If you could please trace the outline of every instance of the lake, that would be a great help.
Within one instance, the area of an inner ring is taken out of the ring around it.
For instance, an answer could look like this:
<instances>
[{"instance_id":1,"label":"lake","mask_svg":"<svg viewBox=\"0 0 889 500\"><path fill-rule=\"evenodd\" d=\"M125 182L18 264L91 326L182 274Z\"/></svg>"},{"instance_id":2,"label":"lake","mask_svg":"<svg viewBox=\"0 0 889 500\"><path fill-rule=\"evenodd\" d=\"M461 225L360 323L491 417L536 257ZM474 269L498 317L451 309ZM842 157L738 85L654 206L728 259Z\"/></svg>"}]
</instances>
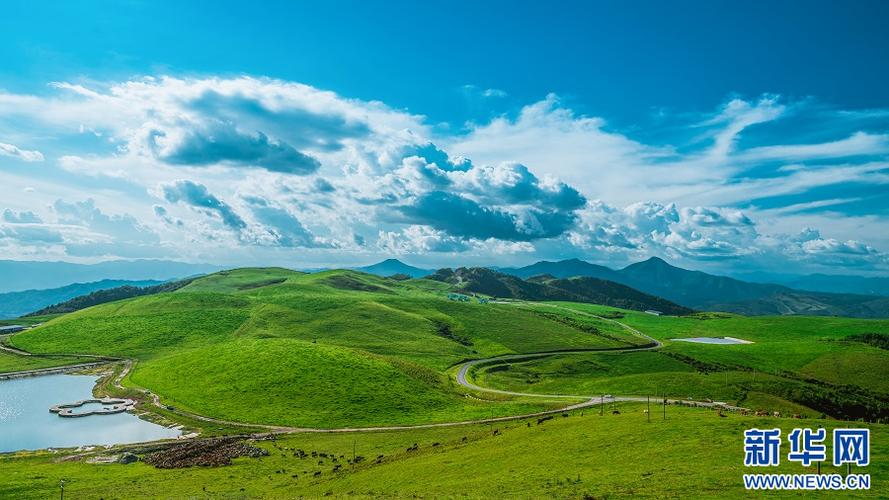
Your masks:
<instances>
[{"instance_id":1,"label":"lake","mask_svg":"<svg viewBox=\"0 0 889 500\"><path fill-rule=\"evenodd\" d=\"M62 403L72 403L92 397L92 390L97 380L97 376L57 374L0 381L0 452L94 445L124 444L176 437L182 433L178 430L164 427L141 419L131 413L123 413L107 415L96 415L74 418L65 418L49 412L51 406Z\"/></svg>"}]
</instances>

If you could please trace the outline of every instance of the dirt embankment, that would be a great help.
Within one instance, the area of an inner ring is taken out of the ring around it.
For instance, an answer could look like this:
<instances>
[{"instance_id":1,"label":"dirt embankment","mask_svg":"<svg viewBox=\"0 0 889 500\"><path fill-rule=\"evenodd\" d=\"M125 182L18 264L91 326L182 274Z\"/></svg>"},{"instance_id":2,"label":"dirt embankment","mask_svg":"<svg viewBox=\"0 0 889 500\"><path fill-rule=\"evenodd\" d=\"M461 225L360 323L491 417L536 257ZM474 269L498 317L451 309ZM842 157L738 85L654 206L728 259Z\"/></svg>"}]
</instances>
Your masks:
<instances>
[{"instance_id":1,"label":"dirt embankment","mask_svg":"<svg viewBox=\"0 0 889 500\"><path fill-rule=\"evenodd\" d=\"M230 465L233 458L246 456L255 458L268 455L268 451L252 445L242 439L234 437L224 437L226 438L211 439L189 442L174 446L145 456L143 461L156 467L165 469L198 466L219 466Z\"/></svg>"}]
</instances>

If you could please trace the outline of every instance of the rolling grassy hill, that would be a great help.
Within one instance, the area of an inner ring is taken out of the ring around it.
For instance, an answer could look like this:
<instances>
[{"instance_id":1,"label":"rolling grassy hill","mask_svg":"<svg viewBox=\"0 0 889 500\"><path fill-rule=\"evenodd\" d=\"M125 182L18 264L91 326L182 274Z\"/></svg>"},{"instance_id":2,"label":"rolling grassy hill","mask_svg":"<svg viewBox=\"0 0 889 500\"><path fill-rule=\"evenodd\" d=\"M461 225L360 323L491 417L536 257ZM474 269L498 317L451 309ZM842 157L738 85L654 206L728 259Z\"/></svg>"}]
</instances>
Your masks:
<instances>
[{"instance_id":1,"label":"rolling grassy hill","mask_svg":"<svg viewBox=\"0 0 889 500\"><path fill-rule=\"evenodd\" d=\"M610 348L644 344L648 341L597 315L619 320L665 342L659 352L576 355L489 367L476 374L485 384L527 392L593 395L605 392L638 395L665 393L673 397L716 398L736 403L852 418L882 419L887 417L889 352L848 338L852 335L888 331L888 321L795 317L750 318L723 314L662 317L599 305L564 302L503 304L450 301L447 292L462 289L481 271L499 285L519 287L525 298L575 297L584 280L523 281L486 270L457 273L454 283L423 279L395 280L352 271L327 271L310 274L274 268L255 268L220 272L196 280L175 291L104 304L68 314L11 338L12 345L35 353L92 354L133 358L139 361L126 382L153 390L169 405L233 421L294 426L360 426L457 420L543 408L547 403L508 399L495 405L468 397L445 372L462 360L516 353ZM679 337L727 335L752 340L752 344L718 346L670 341Z\"/></svg>"},{"instance_id":2,"label":"rolling grassy hill","mask_svg":"<svg viewBox=\"0 0 889 500\"><path fill-rule=\"evenodd\" d=\"M109 303L71 313L10 339L15 346L36 353L73 353L128 357L138 360L129 382L155 390L168 404L213 416L245 422L300 426L330 426L410 423L465 419L492 414L492 405L467 397L443 374L446 369L461 360L509 353L625 346L645 341L606 321L583 319L585 327L506 305L452 302L445 297L447 288L438 283L421 280L397 281L352 271L330 271L308 274L280 269L243 269L217 273L197 280L176 291ZM493 407L495 415L541 409L541 403L507 402Z\"/></svg>"},{"instance_id":3,"label":"rolling grassy hill","mask_svg":"<svg viewBox=\"0 0 889 500\"><path fill-rule=\"evenodd\" d=\"M449 301L454 284L426 279L394 280L352 271L301 272L258 268L227 271L200 278L177 290L98 305L55 318L10 338L12 345L37 353L89 353L133 358L137 363L124 384L148 388L173 407L213 417L243 422L328 428L443 422L525 413L555 407L556 402L467 391L450 377L459 361L507 354L644 345L648 342L608 319L618 320L665 343L654 351L566 354L483 366L469 375L483 385L530 392L593 395L608 393L720 399L748 407L801 415L809 421L720 414L711 410L668 406L666 421L657 412L647 424L644 404L626 403L570 412L541 423L535 420L429 429L339 434L299 433L253 443L271 452L266 458L236 458L232 466L160 470L141 462L130 465L90 463L94 455L74 456L74 451L19 453L0 457L0 496L41 499L56 493L61 478L72 497L155 496L159 490L172 497L414 496L561 497L640 495L667 497L746 497L739 478L744 471L740 442L746 428L838 427L845 424L820 415L849 418L856 410L872 420L885 419L889 397L889 351L882 348L889 321L816 317L747 317L714 312L671 317L589 303L516 301L506 304ZM872 465L866 470L880 480L887 475L887 425L855 423L872 431ZM673 339L695 336L732 336L754 342L740 345L690 344ZM0 355L0 369L14 367L26 358ZM203 424L203 433L231 433L220 424ZM777 472L806 472L802 467L783 461ZM116 451L96 450L102 456Z\"/></svg>"}]
</instances>

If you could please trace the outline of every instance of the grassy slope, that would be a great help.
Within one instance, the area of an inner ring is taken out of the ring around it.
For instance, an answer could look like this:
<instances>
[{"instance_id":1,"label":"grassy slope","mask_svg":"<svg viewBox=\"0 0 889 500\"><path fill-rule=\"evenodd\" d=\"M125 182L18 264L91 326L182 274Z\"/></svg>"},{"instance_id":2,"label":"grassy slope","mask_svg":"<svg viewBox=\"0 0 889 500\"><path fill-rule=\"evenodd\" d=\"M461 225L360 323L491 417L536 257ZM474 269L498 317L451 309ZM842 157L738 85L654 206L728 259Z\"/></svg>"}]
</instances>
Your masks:
<instances>
[{"instance_id":1,"label":"grassy slope","mask_svg":"<svg viewBox=\"0 0 889 500\"><path fill-rule=\"evenodd\" d=\"M663 350L694 357L703 361L745 366L769 373L785 370L798 371L826 381L857 385L889 394L889 352L863 344L843 341L849 335L868 332L889 332L889 320L876 320L824 317L747 317L731 315L719 315L713 319L700 320L689 317L658 317L631 311L622 311L625 316L621 321L663 341L675 338L707 336L712 337L730 336L755 342L747 345L711 345L669 341ZM615 309L583 304L562 304L564 306L595 313Z\"/></svg>"},{"instance_id":2,"label":"grassy slope","mask_svg":"<svg viewBox=\"0 0 889 500\"><path fill-rule=\"evenodd\" d=\"M201 498L281 498L334 496L405 497L565 498L629 496L671 498L749 498L742 485L741 475L750 472L809 473L814 470L782 460L781 466L767 471L752 471L743 467L742 442L744 429L781 427L786 435L800 421L734 416L723 418L708 410L669 407L667 421L656 418L645 424L641 405L622 405L621 414L600 416L593 411L528 426L521 421L499 426L500 435L492 436L491 427L482 426L358 434L301 434L280 437L277 441L259 443L272 454L261 459L241 458L230 467L159 470L141 463L126 465L60 461L58 455L45 452L0 457L0 496L12 498L50 498L58 495L59 479L66 479L65 493L73 498L150 497ZM834 498L874 498L883 495L889 471L889 426L871 425L871 466L852 471L872 474L872 491L825 495ZM295 448L343 457L340 472L334 472L331 459L294 457ZM346 462L354 448L365 460L352 470ZM806 426L823 425L829 430L839 424L832 421L806 421ZM799 498L798 492L768 494L777 498ZM840 472L831 466L824 466L824 473ZM405 451L417 442L419 451Z\"/></svg>"},{"instance_id":3,"label":"grassy slope","mask_svg":"<svg viewBox=\"0 0 889 500\"><path fill-rule=\"evenodd\" d=\"M349 271L332 271L308 275L279 269L243 269L207 276L178 291L101 305L64 316L37 329L13 337L12 344L35 353L88 353L138 358L138 362L129 382L152 389L167 403L220 418L253 423L325 427L457 420L541 409L545 403L504 402L494 407L462 395L442 373L461 359L571 347L592 348L625 345L624 340L633 340L611 324L600 324L603 335L510 306L455 303L444 298L444 290L421 280L400 282ZM451 338L440 334L444 324Z\"/></svg>"},{"instance_id":4,"label":"grassy slope","mask_svg":"<svg viewBox=\"0 0 889 500\"><path fill-rule=\"evenodd\" d=\"M445 376L430 369L405 361L398 361L351 349L319 345L287 339L243 339L228 343L185 351L152 361L132 376L133 381L164 395L166 402L195 412L225 419L295 426L306 425L332 428L337 427L415 423L433 420L465 420L491 416L491 405L461 396ZM515 403L497 406L493 411L499 415L532 411L537 407Z\"/></svg>"},{"instance_id":5,"label":"grassy slope","mask_svg":"<svg viewBox=\"0 0 889 500\"><path fill-rule=\"evenodd\" d=\"M703 315L711 319L660 317L629 311L618 311L625 316L620 320L666 342L659 352L578 355L539 359L505 366L489 366L474 375L484 385L526 392L583 394L592 395L605 393L651 395L666 393L672 397L710 398L734 403L755 409L778 410L812 416L825 413L842 415L864 401L889 400L889 352L862 344L840 340L854 333L889 330L889 321L796 317L752 318L724 315ZM745 345L715 345L672 342L668 339L698 336L732 336L754 341ZM606 307L563 303L558 306L601 314L617 310ZM829 391L856 393L843 402L844 411L827 403L839 401L836 394ZM800 403L815 406L817 410L808 409ZM858 387L842 389L841 384Z\"/></svg>"}]
</instances>

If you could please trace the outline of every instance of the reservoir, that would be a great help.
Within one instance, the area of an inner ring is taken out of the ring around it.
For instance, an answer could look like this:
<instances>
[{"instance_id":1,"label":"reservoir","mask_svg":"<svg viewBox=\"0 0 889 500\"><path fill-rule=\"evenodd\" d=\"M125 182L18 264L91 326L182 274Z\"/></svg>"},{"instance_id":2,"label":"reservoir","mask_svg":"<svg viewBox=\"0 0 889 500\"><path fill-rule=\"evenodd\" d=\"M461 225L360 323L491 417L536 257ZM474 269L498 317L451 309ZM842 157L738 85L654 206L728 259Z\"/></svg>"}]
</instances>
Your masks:
<instances>
[{"instance_id":1,"label":"reservoir","mask_svg":"<svg viewBox=\"0 0 889 500\"><path fill-rule=\"evenodd\" d=\"M97 376L59 374L6 380L0 380L0 452L94 445L124 444L176 437L182 433L178 430L164 427L141 419L130 413L122 413L106 415L96 415L74 418L64 418L49 412L49 408L60 403L69 403L91 398L93 388L97 380ZM92 409L86 406L82 410Z\"/></svg>"}]
</instances>

